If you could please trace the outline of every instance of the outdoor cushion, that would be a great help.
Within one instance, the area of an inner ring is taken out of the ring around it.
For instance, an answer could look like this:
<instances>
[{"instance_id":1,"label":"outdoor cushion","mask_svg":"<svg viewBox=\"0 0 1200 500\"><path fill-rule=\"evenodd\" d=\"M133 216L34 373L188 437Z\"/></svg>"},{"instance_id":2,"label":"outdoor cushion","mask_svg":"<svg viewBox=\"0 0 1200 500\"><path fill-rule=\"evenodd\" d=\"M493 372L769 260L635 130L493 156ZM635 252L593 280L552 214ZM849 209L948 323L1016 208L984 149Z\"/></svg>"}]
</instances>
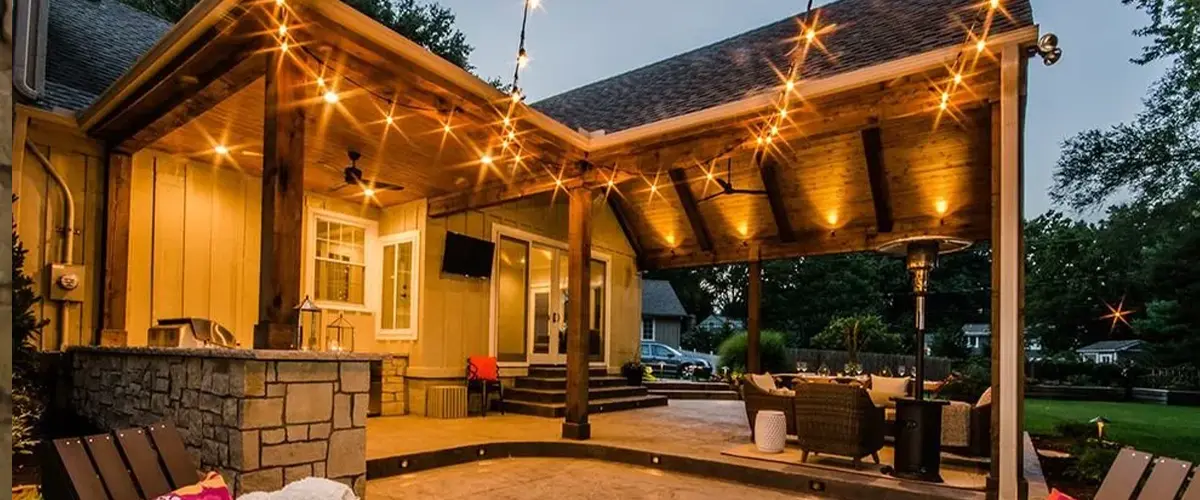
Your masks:
<instances>
[{"instance_id":1,"label":"outdoor cushion","mask_svg":"<svg viewBox=\"0 0 1200 500\"><path fill-rule=\"evenodd\" d=\"M1047 500L1075 500L1074 498L1063 493L1056 489L1053 489L1050 494L1047 498Z\"/></svg>"},{"instance_id":2,"label":"outdoor cushion","mask_svg":"<svg viewBox=\"0 0 1200 500\"><path fill-rule=\"evenodd\" d=\"M760 375L754 374L750 375L752 383L762 391L768 393L772 393L772 391L778 388L775 383L774 378L771 374L767 373Z\"/></svg>"},{"instance_id":3,"label":"outdoor cushion","mask_svg":"<svg viewBox=\"0 0 1200 500\"><path fill-rule=\"evenodd\" d=\"M344 484L326 479L309 477L290 484L279 491L250 493L242 496L237 500L358 500L353 491Z\"/></svg>"},{"instance_id":4,"label":"outdoor cushion","mask_svg":"<svg viewBox=\"0 0 1200 500\"><path fill-rule=\"evenodd\" d=\"M871 375L871 388L868 392L874 404L881 407L892 407L895 403L890 399L905 397L907 394L908 378L883 377Z\"/></svg>"},{"instance_id":5,"label":"outdoor cushion","mask_svg":"<svg viewBox=\"0 0 1200 500\"><path fill-rule=\"evenodd\" d=\"M971 417L972 404L959 402L952 402L948 405L943 407L941 441L943 446L966 447L970 445Z\"/></svg>"},{"instance_id":6,"label":"outdoor cushion","mask_svg":"<svg viewBox=\"0 0 1200 500\"><path fill-rule=\"evenodd\" d=\"M981 407L989 405L992 403L992 391L990 386L981 396L975 406L977 407Z\"/></svg>"},{"instance_id":7,"label":"outdoor cushion","mask_svg":"<svg viewBox=\"0 0 1200 500\"><path fill-rule=\"evenodd\" d=\"M161 496L156 500L232 500L232 496L225 483L224 479L219 473L211 472L204 479L197 483L180 488L166 495Z\"/></svg>"},{"instance_id":8,"label":"outdoor cushion","mask_svg":"<svg viewBox=\"0 0 1200 500\"><path fill-rule=\"evenodd\" d=\"M780 396L795 397L795 391L785 388L777 388L770 391L770 394Z\"/></svg>"},{"instance_id":9,"label":"outdoor cushion","mask_svg":"<svg viewBox=\"0 0 1200 500\"><path fill-rule=\"evenodd\" d=\"M468 360L468 378L473 381L478 380L493 382L499 381L499 371L497 359L485 356L470 356Z\"/></svg>"},{"instance_id":10,"label":"outdoor cushion","mask_svg":"<svg viewBox=\"0 0 1200 500\"><path fill-rule=\"evenodd\" d=\"M868 389L867 392L875 406L883 408L894 408L895 404L892 398L905 396L902 394L898 394L872 389Z\"/></svg>"}]
</instances>

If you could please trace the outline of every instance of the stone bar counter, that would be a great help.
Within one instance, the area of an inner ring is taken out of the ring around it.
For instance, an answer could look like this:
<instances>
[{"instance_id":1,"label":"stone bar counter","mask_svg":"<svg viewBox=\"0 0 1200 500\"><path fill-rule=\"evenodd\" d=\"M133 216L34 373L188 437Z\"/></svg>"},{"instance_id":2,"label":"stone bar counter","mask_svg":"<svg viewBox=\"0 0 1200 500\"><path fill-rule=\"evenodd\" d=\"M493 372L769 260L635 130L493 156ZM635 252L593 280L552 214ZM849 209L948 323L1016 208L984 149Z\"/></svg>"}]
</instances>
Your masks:
<instances>
[{"instance_id":1,"label":"stone bar counter","mask_svg":"<svg viewBox=\"0 0 1200 500\"><path fill-rule=\"evenodd\" d=\"M370 362L382 360L380 355L254 350L78 347L69 350L71 391L70 403L74 412L106 431L146 425L165 420L176 424L200 470L221 472L237 496L248 492L277 490L289 483L310 476L329 478L350 485L361 498L366 489L366 424L369 404Z\"/></svg>"}]
</instances>

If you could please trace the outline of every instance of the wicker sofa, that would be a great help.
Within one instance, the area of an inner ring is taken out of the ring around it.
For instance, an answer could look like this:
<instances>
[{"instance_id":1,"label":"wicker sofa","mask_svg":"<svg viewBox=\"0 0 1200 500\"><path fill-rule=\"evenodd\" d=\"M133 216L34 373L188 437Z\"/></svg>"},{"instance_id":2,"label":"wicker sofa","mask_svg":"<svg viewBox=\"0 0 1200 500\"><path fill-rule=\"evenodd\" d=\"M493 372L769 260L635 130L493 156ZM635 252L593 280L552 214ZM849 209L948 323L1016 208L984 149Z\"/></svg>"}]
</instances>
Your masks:
<instances>
[{"instance_id":1,"label":"wicker sofa","mask_svg":"<svg viewBox=\"0 0 1200 500\"><path fill-rule=\"evenodd\" d=\"M862 457L871 456L879 464L878 451L883 447L886 423L884 409L874 405L865 389L855 384L800 384L795 387L796 395L794 399L797 437L802 453L802 461L806 461L810 453L822 453L852 457L856 469L860 464Z\"/></svg>"},{"instance_id":2,"label":"wicker sofa","mask_svg":"<svg viewBox=\"0 0 1200 500\"><path fill-rule=\"evenodd\" d=\"M759 411L770 410L780 411L784 413L787 424L787 435L796 436L796 419L794 399L791 395L783 394L773 394L765 390L754 383L750 375L746 375L742 382L742 397L744 401L752 439L754 438L756 416Z\"/></svg>"}]
</instances>

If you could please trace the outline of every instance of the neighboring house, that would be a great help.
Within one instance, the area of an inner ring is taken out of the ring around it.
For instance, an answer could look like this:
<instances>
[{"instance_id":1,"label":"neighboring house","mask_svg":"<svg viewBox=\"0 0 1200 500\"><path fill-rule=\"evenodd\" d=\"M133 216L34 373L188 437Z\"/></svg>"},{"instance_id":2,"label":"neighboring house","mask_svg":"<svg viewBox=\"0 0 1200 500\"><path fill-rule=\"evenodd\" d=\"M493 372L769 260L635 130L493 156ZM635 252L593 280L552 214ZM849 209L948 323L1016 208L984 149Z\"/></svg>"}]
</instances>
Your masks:
<instances>
[{"instance_id":1,"label":"neighboring house","mask_svg":"<svg viewBox=\"0 0 1200 500\"><path fill-rule=\"evenodd\" d=\"M718 315L711 315L699 323L696 327L709 331L722 331L726 329L733 331L740 331L745 329L745 323L743 320L730 318Z\"/></svg>"},{"instance_id":2,"label":"neighboring house","mask_svg":"<svg viewBox=\"0 0 1200 500\"><path fill-rule=\"evenodd\" d=\"M983 354L989 352L991 344L991 329L989 324L985 323L976 323L974 324L964 324L962 330L966 347L976 354ZM1026 359L1038 359L1041 355L1041 347L1039 341L1030 338L1027 330L1026 335ZM928 353L933 342L934 335L926 335L926 349Z\"/></svg>"},{"instance_id":3,"label":"neighboring house","mask_svg":"<svg viewBox=\"0 0 1200 500\"><path fill-rule=\"evenodd\" d=\"M642 279L642 318L641 341L655 341L679 349L684 323L688 315L672 286L669 281Z\"/></svg>"},{"instance_id":4,"label":"neighboring house","mask_svg":"<svg viewBox=\"0 0 1200 500\"><path fill-rule=\"evenodd\" d=\"M1086 360L1096 363L1115 363L1121 360L1128 359L1132 356L1142 351L1144 341L1140 340L1109 340L1094 343L1078 349L1075 351Z\"/></svg>"}]
</instances>

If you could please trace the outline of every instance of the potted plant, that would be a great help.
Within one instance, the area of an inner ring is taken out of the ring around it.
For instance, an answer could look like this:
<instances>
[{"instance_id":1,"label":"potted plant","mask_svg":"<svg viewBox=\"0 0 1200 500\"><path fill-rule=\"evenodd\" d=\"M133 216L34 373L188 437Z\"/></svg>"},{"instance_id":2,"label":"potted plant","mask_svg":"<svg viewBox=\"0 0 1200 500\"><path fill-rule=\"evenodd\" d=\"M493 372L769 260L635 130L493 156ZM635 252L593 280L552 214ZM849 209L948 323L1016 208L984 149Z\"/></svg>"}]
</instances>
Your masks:
<instances>
[{"instance_id":1,"label":"potted plant","mask_svg":"<svg viewBox=\"0 0 1200 500\"><path fill-rule=\"evenodd\" d=\"M622 374L626 379L629 386L640 386L642 385L645 372L645 367L638 361L629 361L622 366Z\"/></svg>"}]
</instances>

